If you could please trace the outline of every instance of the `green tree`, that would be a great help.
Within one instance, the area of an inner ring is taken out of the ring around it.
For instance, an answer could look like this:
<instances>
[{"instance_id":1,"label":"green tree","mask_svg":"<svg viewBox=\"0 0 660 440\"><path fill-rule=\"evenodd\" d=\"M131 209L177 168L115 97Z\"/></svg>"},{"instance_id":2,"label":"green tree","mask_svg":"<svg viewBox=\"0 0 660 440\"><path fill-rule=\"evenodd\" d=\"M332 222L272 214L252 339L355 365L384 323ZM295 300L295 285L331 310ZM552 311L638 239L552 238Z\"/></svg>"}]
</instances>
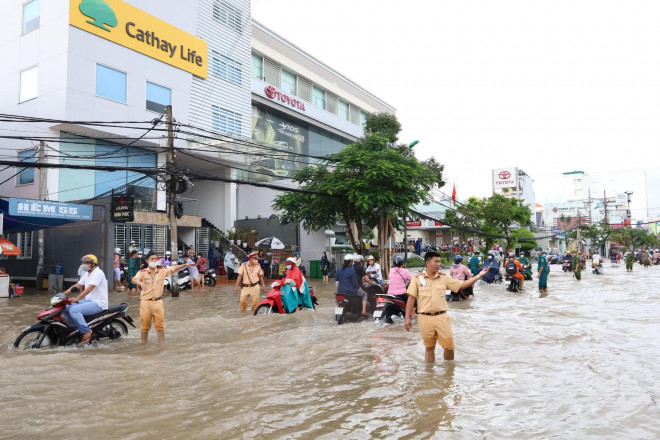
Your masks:
<instances>
[{"instance_id":1,"label":"green tree","mask_svg":"<svg viewBox=\"0 0 660 440\"><path fill-rule=\"evenodd\" d=\"M528 252L534 249L538 246L535 240L534 234L527 228L521 227L511 231L510 238L511 236L511 246L514 247L519 244L522 251Z\"/></svg>"},{"instance_id":2,"label":"green tree","mask_svg":"<svg viewBox=\"0 0 660 440\"><path fill-rule=\"evenodd\" d=\"M608 242L613 231L610 226L606 223L596 223L585 228L581 232L585 238L589 240L593 246L599 249L603 249L606 243Z\"/></svg>"},{"instance_id":3,"label":"green tree","mask_svg":"<svg viewBox=\"0 0 660 440\"><path fill-rule=\"evenodd\" d=\"M611 239L620 243L630 249L635 249L645 247L649 248L653 247L654 248L658 246L659 242L658 237L648 231L641 229L627 227L624 228L613 230L610 236Z\"/></svg>"},{"instance_id":4,"label":"green tree","mask_svg":"<svg viewBox=\"0 0 660 440\"><path fill-rule=\"evenodd\" d=\"M510 234L511 230L518 226L526 226L530 224L531 212L529 208L524 205L523 201L513 198L508 198L498 194L494 194L489 198L483 200L483 208L484 229L489 232L493 232L501 236L505 237L507 249L511 249L511 239Z\"/></svg>"},{"instance_id":5,"label":"green tree","mask_svg":"<svg viewBox=\"0 0 660 440\"><path fill-rule=\"evenodd\" d=\"M342 221L348 225L348 236L355 251L364 255L363 225L369 228L378 227L378 241L381 264L386 271L389 266L383 250L387 237L394 235L394 228L400 226L403 215L409 206L431 202L430 190L444 184L442 177L443 166L432 160L421 162L395 142L400 125L393 115L368 115L365 137L347 146L339 152L328 156L329 167L320 165L307 167L292 173L292 178L303 192L291 192L277 196L272 204L274 208L295 223L299 223L309 232L330 227Z\"/></svg>"}]
</instances>

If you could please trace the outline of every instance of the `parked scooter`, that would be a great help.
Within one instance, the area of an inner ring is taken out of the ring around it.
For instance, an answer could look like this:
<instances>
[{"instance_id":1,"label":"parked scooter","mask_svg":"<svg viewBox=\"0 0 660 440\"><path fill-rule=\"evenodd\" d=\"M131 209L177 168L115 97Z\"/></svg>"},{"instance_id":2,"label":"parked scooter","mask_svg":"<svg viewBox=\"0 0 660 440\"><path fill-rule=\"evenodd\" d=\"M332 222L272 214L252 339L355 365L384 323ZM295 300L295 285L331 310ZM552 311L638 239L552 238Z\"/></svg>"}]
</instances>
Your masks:
<instances>
[{"instance_id":1,"label":"parked scooter","mask_svg":"<svg viewBox=\"0 0 660 440\"><path fill-rule=\"evenodd\" d=\"M204 279L205 285L211 286L212 287L216 285L216 279L217 277L216 270L212 268L206 269L204 275Z\"/></svg>"},{"instance_id":2,"label":"parked scooter","mask_svg":"<svg viewBox=\"0 0 660 440\"><path fill-rule=\"evenodd\" d=\"M348 322L357 322L367 318L362 316L362 298L356 295L341 293L335 293L336 304L335 311L335 319L339 325ZM377 295L381 295L385 293L382 287L377 284L365 284L361 288L367 292L367 314L371 317L376 309L377 303Z\"/></svg>"},{"instance_id":3,"label":"parked scooter","mask_svg":"<svg viewBox=\"0 0 660 440\"><path fill-rule=\"evenodd\" d=\"M283 314L287 313L282 303L281 296L281 290L286 284L284 278L271 283L271 289L268 293L266 299L262 300L255 311L254 315L278 313ZM309 291L314 309L318 303L317 299L314 294L315 290L314 288L308 285Z\"/></svg>"},{"instance_id":4,"label":"parked scooter","mask_svg":"<svg viewBox=\"0 0 660 440\"><path fill-rule=\"evenodd\" d=\"M186 267L178 272L178 277L177 281L179 291L193 288L192 287L190 273ZM166 290L171 290L172 280L172 275L170 275L164 279L164 286Z\"/></svg>"},{"instance_id":5,"label":"parked scooter","mask_svg":"<svg viewBox=\"0 0 660 440\"><path fill-rule=\"evenodd\" d=\"M62 293L58 293L50 299L51 306L37 315L38 322L24 329L14 342L15 348L30 349L72 345L78 343L81 339L81 335L77 328L68 324L62 315L66 305L70 304L70 300ZM128 334L127 323L134 327L133 320L126 313L128 306L127 302L110 307L98 314L85 316L85 320L93 332L90 342L106 339L116 339Z\"/></svg>"}]
</instances>

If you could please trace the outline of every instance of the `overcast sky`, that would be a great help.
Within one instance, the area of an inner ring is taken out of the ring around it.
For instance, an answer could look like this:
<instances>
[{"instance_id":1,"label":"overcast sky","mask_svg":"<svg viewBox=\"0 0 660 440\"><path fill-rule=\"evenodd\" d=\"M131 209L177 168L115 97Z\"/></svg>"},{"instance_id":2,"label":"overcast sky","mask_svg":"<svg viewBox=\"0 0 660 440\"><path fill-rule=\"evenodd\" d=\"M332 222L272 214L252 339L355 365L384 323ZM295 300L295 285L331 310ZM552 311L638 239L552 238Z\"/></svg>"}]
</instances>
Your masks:
<instances>
[{"instance_id":1,"label":"overcast sky","mask_svg":"<svg viewBox=\"0 0 660 440\"><path fill-rule=\"evenodd\" d=\"M660 1L613 0L507 0L365 1L253 0L252 17L394 106L403 128L402 141L421 140L415 148L422 159L432 155L445 165L447 194L455 181L459 199L491 194L491 169L518 166L534 179L537 203L562 201L561 172L581 169L603 183L608 191L633 190L633 218L646 218L646 195L650 213L660 215L660 138ZM651 184L645 185L645 170Z\"/></svg>"}]
</instances>

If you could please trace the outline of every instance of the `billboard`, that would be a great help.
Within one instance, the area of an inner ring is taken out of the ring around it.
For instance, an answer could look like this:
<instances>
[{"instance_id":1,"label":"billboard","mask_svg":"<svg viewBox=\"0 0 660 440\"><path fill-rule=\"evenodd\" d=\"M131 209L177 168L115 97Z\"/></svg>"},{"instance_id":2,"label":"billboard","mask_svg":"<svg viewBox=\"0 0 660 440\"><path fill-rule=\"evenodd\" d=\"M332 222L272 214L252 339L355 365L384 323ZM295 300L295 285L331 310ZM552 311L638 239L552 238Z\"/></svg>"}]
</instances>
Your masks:
<instances>
[{"instance_id":1,"label":"billboard","mask_svg":"<svg viewBox=\"0 0 660 440\"><path fill-rule=\"evenodd\" d=\"M517 184L518 168L506 168L504 169L497 169L493 170L492 174L493 178L493 189L512 188L516 188Z\"/></svg>"},{"instance_id":2,"label":"billboard","mask_svg":"<svg viewBox=\"0 0 660 440\"><path fill-rule=\"evenodd\" d=\"M270 180L288 177L291 171L302 168L307 165L304 158L300 154L308 155L309 147L309 136L307 127L279 115L262 107L252 106L251 136L253 141L270 146L279 151L272 151L272 153L264 154L264 158L250 163L251 178L262 180L267 179L270 175Z\"/></svg>"}]
</instances>

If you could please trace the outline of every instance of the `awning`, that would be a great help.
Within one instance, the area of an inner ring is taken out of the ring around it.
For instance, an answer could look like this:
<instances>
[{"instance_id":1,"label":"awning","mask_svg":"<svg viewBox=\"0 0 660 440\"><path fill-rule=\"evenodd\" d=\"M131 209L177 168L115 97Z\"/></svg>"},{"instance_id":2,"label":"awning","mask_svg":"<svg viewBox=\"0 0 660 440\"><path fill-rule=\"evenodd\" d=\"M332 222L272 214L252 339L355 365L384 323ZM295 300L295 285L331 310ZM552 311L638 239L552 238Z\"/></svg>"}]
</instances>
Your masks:
<instances>
[{"instance_id":1,"label":"awning","mask_svg":"<svg viewBox=\"0 0 660 440\"><path fill-rule=\"evenodd\" d=\"M7 200L0 199L0 211L3 215L3 234L25 232L39 230L63 225L71 223L75 220L58 219L21 216L13 216L9 214L9 201Z\"/></svg>"}]
</instances>

